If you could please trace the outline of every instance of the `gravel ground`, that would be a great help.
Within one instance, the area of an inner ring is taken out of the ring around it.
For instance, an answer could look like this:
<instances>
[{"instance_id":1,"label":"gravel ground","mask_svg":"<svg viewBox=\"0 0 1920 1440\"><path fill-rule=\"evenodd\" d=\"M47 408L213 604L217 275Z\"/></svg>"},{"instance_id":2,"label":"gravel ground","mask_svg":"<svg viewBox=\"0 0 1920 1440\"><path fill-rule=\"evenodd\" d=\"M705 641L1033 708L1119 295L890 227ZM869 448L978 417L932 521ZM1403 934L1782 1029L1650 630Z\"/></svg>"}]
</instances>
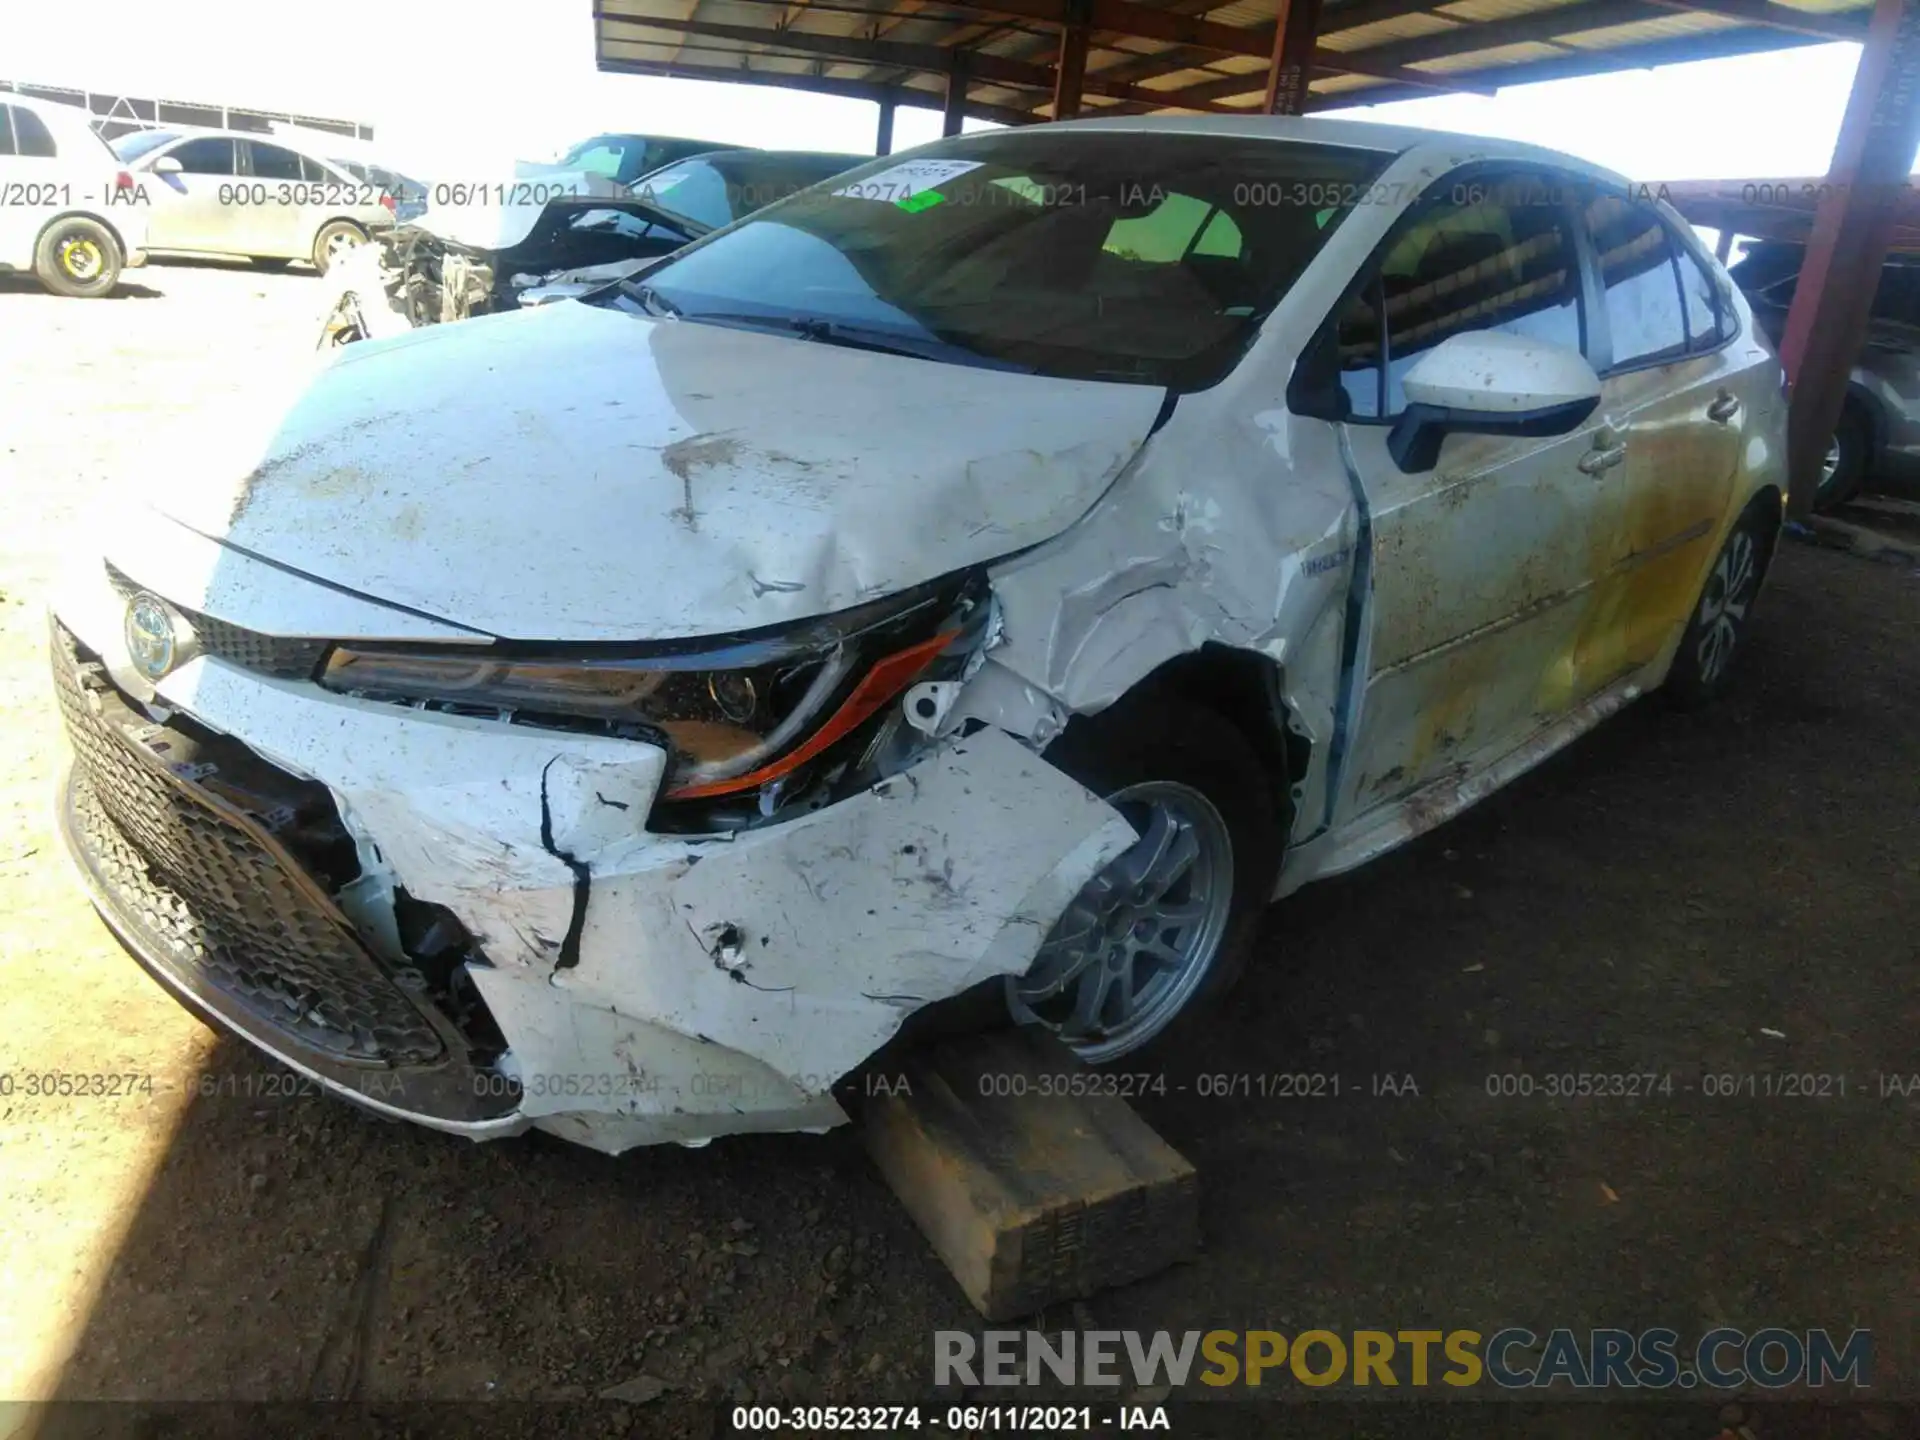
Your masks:
<instances>
[{"instance_id":1,"label":"gravel ground","mask_svg":"<svg viewBox=\"0 0 1920 1440\"><path fill-rule=\"evenodd\" d=\"M1920 1267L1920 1101L1881 1094L1882 1077L1920 1073L1915 916L1920 890L1920 578L1904 568L1788 545L1755 626L1737 693L1697 716L1645 702L1456 823L1364 871L1311 889L1271 912L1255 972L1200 1054L1179 1059L1143 1113L1202 1170L1206 1251L1198 1262L1044 1319L1042 1328L1445 1328L1764 1325L1874 1329L1878 1395L1920 1396L1913 1340ZM0 800L0 1074L16 1077L0 1112L0 1397L492 1399L584 1397L630 1382L659 1401L929 1398L931 1332L978 1322L846 1131L602 1157L533 1139L480 1147L379 1120L302 1092L180 1011L120 953L83 901L50 834L49 799L61 745L47 692L40 601L90 507L167 476L147 469L155 426L243 373L304 358L318 325L312 276L155 264L110 302L58 301L23 283L0 289L0 707L10 744ZM1642 1102L1489 1095L1487 1076L1582 1071L1670 1074L1673 1093ZM1203 1096L1201 1074L1338 1073L1338 1100ZM1845 1075L1845 1099L1706 1095L1707 1076ZM46 1070L152 1076L152 1088L120 1099L28 1096L22 1078ZM1409 1077L1418 1094L1374 1095L1372 1076Z\"/></svg>"}]
</instances>

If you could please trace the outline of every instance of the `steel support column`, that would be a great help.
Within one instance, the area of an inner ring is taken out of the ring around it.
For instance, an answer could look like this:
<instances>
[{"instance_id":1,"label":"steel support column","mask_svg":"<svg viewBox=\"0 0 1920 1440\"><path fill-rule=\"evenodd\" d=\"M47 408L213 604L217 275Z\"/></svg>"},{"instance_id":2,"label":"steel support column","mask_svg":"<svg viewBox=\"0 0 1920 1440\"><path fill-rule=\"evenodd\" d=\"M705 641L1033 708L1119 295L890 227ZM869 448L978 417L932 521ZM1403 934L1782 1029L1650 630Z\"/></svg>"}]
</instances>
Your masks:
<instances>
[{"instance_id":1,"label":"steel support column","mask_svg":"<svg viewBox=\"0 0 1920 1440\"><path fill-rule=\"evenodd\" d=\"M1262 107L1267 114L1302 115L1304 111L1319 28L1320 0L1280 0L1272 52Z\"/></svg>"},{"instance_id":2,"label":"steel support column","mask_svg":"<svg viewBox=\"0 0 1920 1440\"><path fill-rule=\"evenodd\" d=\"M878 120L875 149L876 156L890 156L893 146L893 137L896 103L892 96L888 95L878 102Z\"/></svg>"},{"instance_id":3,"label":"steel support column","mask_svg":"<svg viewBox=\"0 0 1920 1440\"><path fill-rule=\"evenodd\" d=\"M956 136L962 132L965 115L968 80L968 56L966 50L955 50L948 69L942 131L942 136Z\"/></svg>"},{"instance_id":4,"label":"steel support column","mask_svg":"<svg viewBox=\"0 0 1920 1440\"><path fill-rule=\"evenodd\" d=\"M1053 106L1053 120L1075 119L1080 110L1089 38L1091 10L1090 0L1068 0L1068 18L1062 27Z\"/></svg>"},{"instance_id":5,"label":"steel support column","mask_svg":"<svg viewBox=\"0 0 1920 1440\"><path fill-rule=\"evenodd\" d=\"M1920 141L1920 0L1877 0L1810 237L1780 349L1791 384L1788 451L1791 513L1799 517L1810 513L1822 462L1842 413L1851 369L1863 341L1884 258L1897 221L1897 208Z\"/></svg>"}]
</instances>

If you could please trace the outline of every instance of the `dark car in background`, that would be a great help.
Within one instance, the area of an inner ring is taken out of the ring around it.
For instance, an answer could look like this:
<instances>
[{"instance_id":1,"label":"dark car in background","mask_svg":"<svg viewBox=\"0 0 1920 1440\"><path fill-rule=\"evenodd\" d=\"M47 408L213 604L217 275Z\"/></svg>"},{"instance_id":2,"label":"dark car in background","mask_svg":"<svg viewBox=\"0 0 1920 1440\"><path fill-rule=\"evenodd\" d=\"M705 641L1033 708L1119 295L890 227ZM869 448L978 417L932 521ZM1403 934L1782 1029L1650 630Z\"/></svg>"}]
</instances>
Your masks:
<instances>
[{"instance_id":1,"label":"dark car in background","mask_svg":"<svg viewBox=\"0 0 1920 1440\"><path fill-rule=\"evenodd\" d=\"M547 171L580 171L604 176L622 185L629 185L653 171L690 156L745 148L730 144L678 137L630 133L610 133L593 136L576 144L553 166L521 165L521 174Z\"/></svg>"},{"instance_id":2,"label":"dark car in background","mask_svg":"<svg viewBox=\"0 0 1920 1440\"><path fill-rule=\"evenodd\" d=\"M611 283L726 225L872 158L858 155L741 149L684 158L608 194L547 194L531 181L532 198L521 202L431 209L414 223L398 226L339 278L339 289L322 325L321 348L502 310L572 297Z\"/></svg>"},{"instance_id":3,"label":"dark car in background","mask_svg":"<svg viewBox=\"0 0 1920 1440\"><path fill-rule=\"evenodd\" d=\"M1883 266L1870 317L1867 335L1852 371L1842 417L1826 453L1814 505L1826 510L1851 498L1878 468L1895 466L1912 467L1920 458L1920 256L1891 252ZM1806 249L1798 243L1754 241L1728 273L1747 297L1760 327L1777 346L1781 341Z\"/></svg>"}]
</instances>

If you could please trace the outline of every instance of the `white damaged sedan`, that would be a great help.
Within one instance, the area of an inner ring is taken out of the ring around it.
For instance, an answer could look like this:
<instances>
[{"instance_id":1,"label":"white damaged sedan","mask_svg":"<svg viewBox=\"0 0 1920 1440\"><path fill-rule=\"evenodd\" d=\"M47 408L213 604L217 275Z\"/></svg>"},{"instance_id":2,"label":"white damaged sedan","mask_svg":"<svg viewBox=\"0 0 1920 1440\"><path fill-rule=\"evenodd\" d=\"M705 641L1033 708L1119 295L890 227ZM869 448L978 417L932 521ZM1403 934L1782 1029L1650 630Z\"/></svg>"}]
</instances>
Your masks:
<instances>
[{"instance_id":1,"label":"white damaged sedan","mask_svg":"<svg viewBox=\"0 0 1920 1440\"><path fill-rule=\"evenodd\" d=\"M64 835L100 911L142 964L188 1006L360 1104L477 1138L541 1128L601 1149L840 1123L836 1087L914 1017L992 1004L1102 1064L1165 1040L1232 984L1270 900L1436 825L1654 687L1699 702L1725 685L1782 519L1784 409L1778 363L1736 291L1685 225L1605 171L1524 146L1360 124L1255 118L1101 120L955 138L833 178L588 297L352 346L300 389L152 465L161 510L106 541L55 604L54 674L75 756L61 795Z\"/></svg>"}]
</instances>

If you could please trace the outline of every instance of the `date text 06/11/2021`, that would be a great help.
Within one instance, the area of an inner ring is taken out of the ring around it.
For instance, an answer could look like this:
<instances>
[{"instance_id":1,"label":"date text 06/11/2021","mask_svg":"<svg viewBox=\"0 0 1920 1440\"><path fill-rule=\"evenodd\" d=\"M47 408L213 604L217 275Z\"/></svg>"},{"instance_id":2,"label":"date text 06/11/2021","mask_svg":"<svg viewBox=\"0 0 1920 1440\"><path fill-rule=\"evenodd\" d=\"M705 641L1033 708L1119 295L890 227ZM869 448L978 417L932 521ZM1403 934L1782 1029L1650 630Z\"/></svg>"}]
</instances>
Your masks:
<instances>
[{"instance_id":1,"label":"date text 06/11/2021","mask_svg":"<svg viewBox=\"0 0 1920 1440\"><path fill-rule=\"evenodd\" d=\"M1164 1405L1111 1403L1098 1405L961 1405L935 1409L912 1405L734 1406L729 1417L732 1431L739 1434L762 1432L789 1433L863 1432L888 1435L917 1432L924 1426L940 1426L945 1432L1026 1434L1051 1433L1071 1435L1116 1432L1172 1432L1173 1425Z\"/></svg>"}]
</instances>

